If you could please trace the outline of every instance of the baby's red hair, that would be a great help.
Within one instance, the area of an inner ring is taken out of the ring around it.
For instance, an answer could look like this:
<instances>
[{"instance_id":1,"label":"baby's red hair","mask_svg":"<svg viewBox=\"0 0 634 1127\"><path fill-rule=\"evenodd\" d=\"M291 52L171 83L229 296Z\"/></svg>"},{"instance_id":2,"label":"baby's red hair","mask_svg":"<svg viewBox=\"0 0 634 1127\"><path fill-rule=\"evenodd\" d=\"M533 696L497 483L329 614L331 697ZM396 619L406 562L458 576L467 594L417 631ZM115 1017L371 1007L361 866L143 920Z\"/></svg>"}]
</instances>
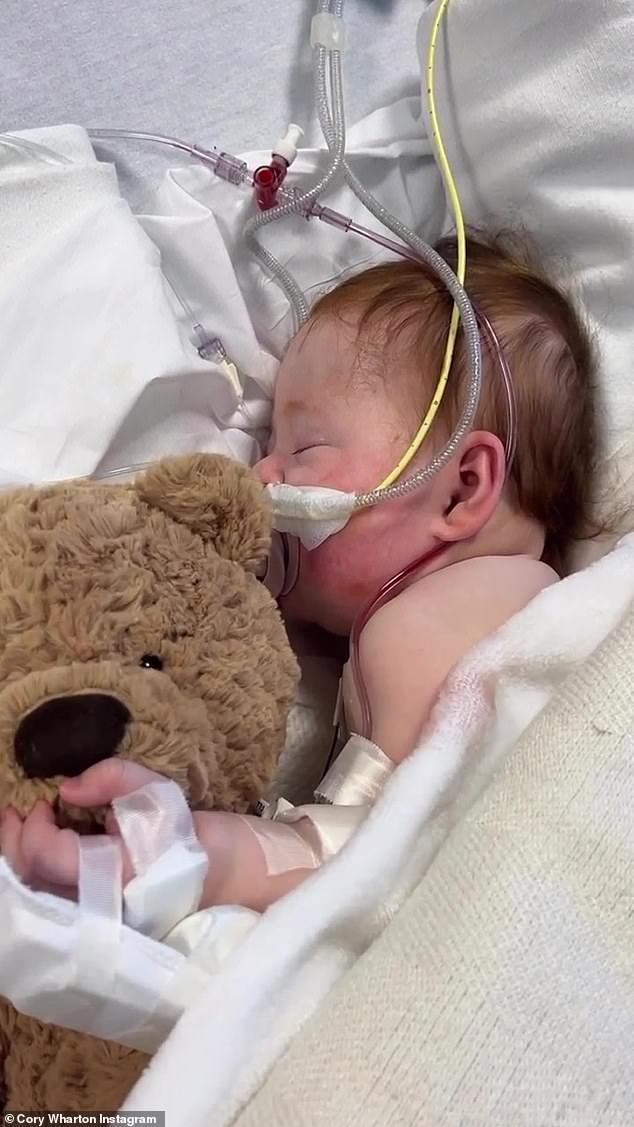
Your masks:
<instances>
[{"instance_id":1,"label":"baby's red hair","mask_svg":"<svg viewBox=\"0 0 634 1127\"><path fill-rule=\"evenodd\" d=\"M546 533L544 559L563 574L573 542L591 534L590 506L597 447L593 349L588 331L570 299L544 277L524 249L511 251L502 239L488 242L473 238L468 243L466 288L474 304L486 314L496 333L511 371L517 407L517 446L507 488L516 509L538 521ZM356 325L362 354L385 372L392 372L395 357L406 366L412 435L429 403L443 360L453 299L433 274L422 265L404 260L376 266L348 279L317 302L311 313L312 320L334 315ZM507 401L500 371L483 337L483 385L476 425L506 440ZM447 389L431 434L452 431L461 413L468 373L464 342L460 333ZM455 268L457 253L455 240L444 240L436 249Z\"/></svg>"}]
</instances>

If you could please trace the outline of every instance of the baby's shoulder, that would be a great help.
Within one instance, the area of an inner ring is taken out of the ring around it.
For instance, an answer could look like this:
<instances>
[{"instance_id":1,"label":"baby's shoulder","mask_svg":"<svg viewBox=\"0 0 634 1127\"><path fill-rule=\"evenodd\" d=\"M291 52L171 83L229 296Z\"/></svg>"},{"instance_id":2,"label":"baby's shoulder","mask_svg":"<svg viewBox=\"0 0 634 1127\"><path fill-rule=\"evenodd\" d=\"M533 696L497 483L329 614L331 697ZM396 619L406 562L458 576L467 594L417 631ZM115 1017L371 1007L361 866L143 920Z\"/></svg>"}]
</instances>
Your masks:
<instances>
[{"instance_id":1,"label":"baby's shoulder","mask_svg":"<svg viewBox=\"0 0 634 1127\"><path fill-rule=\"evenodd\" d=\"M481 557L455 563L423 577L398 595L370 618L361 635L359 646L359 657L373 716L373 738L396 763L414 747L436 698L449 672L469 649L499 628L544 588L557 580L555 573L543 564L526 557ZM344 674L344 699L349 728L360 732L359 704L349 668Z\"/></svg>"},{"instance_id":2,"label":"baby's shoulder","mask_svg":"<svg viewBox=\"0 0 634 1127\"><path fill-rule=\"evenodd\" d=\"M402 636L416 631L424 624L447 633L467 648L496 629L533 599L540 591L558 581L556 573L544 563L525 556L489 556L476 557L455 563L431 573L414 582L377 613L366 629L369 635L376 633Z\"/></svg>"},{"instance_id":3,"label":"baby's shoulder","mask_svg":"<svg viewBox=\"0 0 634 1127\"><path fill-rule=\"evenodd\" d=\"M420 597L428 597L433 590L435 596L444 591L457 595L477 592L482 595L489 593L492 597L522 603L533 597L543 589L559 581L559 577L550 566L539 560L522 555L475 557L458 562L432 573L410 589Z\"/></svg>"}]
</instances>

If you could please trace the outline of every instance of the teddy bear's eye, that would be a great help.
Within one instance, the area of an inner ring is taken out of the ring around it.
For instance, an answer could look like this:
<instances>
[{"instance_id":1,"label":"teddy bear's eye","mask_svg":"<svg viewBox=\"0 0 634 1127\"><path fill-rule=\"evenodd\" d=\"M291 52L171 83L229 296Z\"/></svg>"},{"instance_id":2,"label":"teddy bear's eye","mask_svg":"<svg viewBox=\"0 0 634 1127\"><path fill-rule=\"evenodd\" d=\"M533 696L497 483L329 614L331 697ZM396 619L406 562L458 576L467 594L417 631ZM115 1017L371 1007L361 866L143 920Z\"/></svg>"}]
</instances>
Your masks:
<instances>
[{"instance_id":1,"label":"teddy bear's eye","mask_svg":"<svg viewBox=\"0 0 634 1127\"><path fill-rule=\"evenodd\" d=\"M163 661L161 657L155 654L147 653L140 658L139 664L142 668L158 670L163 670Z\"/></svg>"}]
</instances>

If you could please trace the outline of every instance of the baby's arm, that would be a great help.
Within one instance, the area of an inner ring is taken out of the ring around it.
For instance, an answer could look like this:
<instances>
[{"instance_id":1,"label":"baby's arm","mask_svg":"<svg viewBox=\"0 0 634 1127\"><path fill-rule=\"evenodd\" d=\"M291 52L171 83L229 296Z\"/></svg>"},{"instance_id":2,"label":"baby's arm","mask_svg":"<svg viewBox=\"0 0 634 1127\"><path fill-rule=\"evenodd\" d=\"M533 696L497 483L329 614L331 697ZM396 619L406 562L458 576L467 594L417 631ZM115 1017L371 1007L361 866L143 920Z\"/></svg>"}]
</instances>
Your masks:
<instances>
[{"instance_id":1,"label":"baby's arm","mask_svg":"<svg viewBox=\"0 0 634 1127\"><path fill-rule=\"evenodd\" d=\"M209 868L203 891L200 908L232 903L261 912L300 884L318 865L317 853L311 845L311 828L307 818L292 825L227 813L202 813L193 814L196 834L209 859Z\"/></svg>"}]
</instances>

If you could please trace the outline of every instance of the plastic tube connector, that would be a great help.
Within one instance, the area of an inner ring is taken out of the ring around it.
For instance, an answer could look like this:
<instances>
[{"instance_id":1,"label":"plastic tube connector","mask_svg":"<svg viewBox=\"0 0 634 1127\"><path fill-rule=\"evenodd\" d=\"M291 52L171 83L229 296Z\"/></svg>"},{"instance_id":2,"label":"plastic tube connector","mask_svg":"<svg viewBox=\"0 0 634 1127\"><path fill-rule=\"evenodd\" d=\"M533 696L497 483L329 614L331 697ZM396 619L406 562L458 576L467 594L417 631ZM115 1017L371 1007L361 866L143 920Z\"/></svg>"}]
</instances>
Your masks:
<instances>
[{"instance_id":1,"label":"plastic tube connector","mask_svg":"<svg viewBox=\"0 0 634 1127\"><path fill-rule=\"evenodd\" d=\"M285 178L288 166L282 158L273 158L270 164L261 166L255 170L253 179L256 200L260 210L268 210L276 206L278 192Z\"/></svg>"},{"instance_id":2,"label":"plastic tube connector","mask_svg":"<svg viewBox=\"0 0 634 1127\"><path fill-rule=\"evenodd\" d=\"M247 163L227 153L223 152L219 154L209 154L204 150L200 149L202 155L207 158L210 156L214 156L214 171L217 176L237 186L242 184L247 178L248 168Z\"/></svg>"},{"instance_id":3,"label":"plastic tube connector","mask_svg":"<svg viewBox=\"0 0 634 1127\"><path fill-rule=\"evenodd\" d=\"M343 19L330 12L318 12L313 17L311 23L310 40L312 48L323 47L328 50L343 51L345 36L345 27Z\"/></svg>"},{"instance_id":4,"label":"plastic tube connector","mask_svg":"<svg viewBox=\"0 0 634 1127\"><path fill-rule=\"evenodd\" d=\"M297 146L304 134L300 126L291 123L284 137L279 140L273 148L270 164L261 166L256 169L253 177L256 200L261 210L268 210L276 206L278 193L285 179L289 166L295 159L297 155Z\"/></svg>"},{"instance_id":5,"label":"plastic tube connector","mask_svg":"<svg viewBox=\"0 0 634 1127\"><path fill-rule=\"evenodd\" d=\"M285 135L276 144L273 149L273 157L279 157L286 162L287 166L291 166L297 155L298 147L304 135L303 129L297 124L291 123L288 127Z\"/></svg>"}]
</instances>

